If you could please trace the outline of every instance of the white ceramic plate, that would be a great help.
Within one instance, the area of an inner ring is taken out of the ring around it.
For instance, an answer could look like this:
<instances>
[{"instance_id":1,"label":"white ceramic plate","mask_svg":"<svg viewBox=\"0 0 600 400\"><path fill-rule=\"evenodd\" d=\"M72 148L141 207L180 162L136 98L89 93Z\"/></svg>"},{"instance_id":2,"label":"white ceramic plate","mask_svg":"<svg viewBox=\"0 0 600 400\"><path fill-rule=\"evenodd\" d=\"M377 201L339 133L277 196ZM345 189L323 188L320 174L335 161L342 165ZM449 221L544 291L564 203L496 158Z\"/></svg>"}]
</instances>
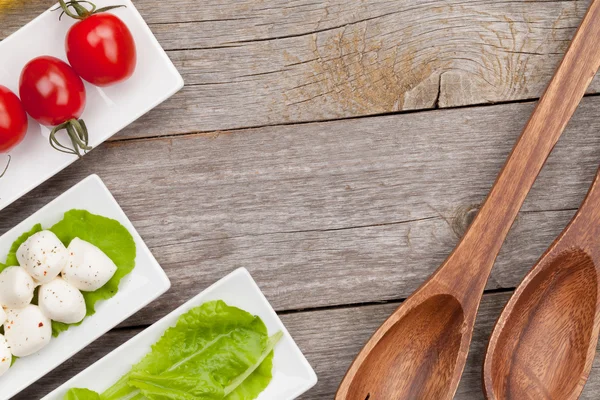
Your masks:
<instances>
[{"instance_id":1,"label":"white ceramic plate","mask_svg":"<svg viewBox=\"0 0 600 400\"><path fill-rule=\"evenodd\" d=\"M121 18L129 26L136 43L138 60L136 70L130 79L114 86L102 89L86 83L87 103L83 118L88 126L91 146L95 147L177 92L183 85L183 80L130 0L94 0L98 7L123 3L126 7L110 11ZM41 126L30 118L28 132L23 142L11 151L12 161L8 172L0 181L0 210L22 196L77 160L77 156L60 153L50 147L48 140L49 128ZM64 42L67 31L76 21L65 16L58 22L59 13L48 10L12 35L0 42L0 85L4 85L18 95L18 84L21 70L28 61L40 55L51 55L66 61ZM6 155L0 153L0 168L3 169L8 159Z\"/></svg>"},{"instance_id":2,"label":"white ceramic plate","mask_svg":"<svg viewBox=\"0 0 600 400\"><path fill-rule=\"evenodd\" d=\"M270 335L282 330L284 336L276 346L275 351L272 381L257 399L262 400L291 400L303 394L317 383L317 376L284 326L246 269L240 268L219 281L97 362L42 399L45 400L61 400L68 390L75 387L84 388L102 392L111 386L130 370L131 366L135 364L149 352L152 344L159 340L167 328L175 325L180 315L208 301L221 299L230 305L238 307L262 318L268 329Z\"/></svg>"},{"instance_id":3,"label":"white ceramic plate","mask_svg":"<svg viewBox=\"0 0 600 400\"><path fill-rule=\"evenodd\" d=\"M58 366L112 328L151 302L169 289L170 281L138 234L135 229L98 176L93 174L57 198L0 238L0 260L4 260L13 242L23 233L30 230L36 223L41 223L44 228L48 228L62 219L65 212L74 208L85 209L92 213L115 219L127 228L134 238L137 251L135 269L121 281L119 290L113 298L97 303L96 314L85 319L79 327L73 327L52 339L49 345L36 354L19 359L6 374L0 377L0 399L8 399L16 394Z\"/></svg>"}]
</instances>

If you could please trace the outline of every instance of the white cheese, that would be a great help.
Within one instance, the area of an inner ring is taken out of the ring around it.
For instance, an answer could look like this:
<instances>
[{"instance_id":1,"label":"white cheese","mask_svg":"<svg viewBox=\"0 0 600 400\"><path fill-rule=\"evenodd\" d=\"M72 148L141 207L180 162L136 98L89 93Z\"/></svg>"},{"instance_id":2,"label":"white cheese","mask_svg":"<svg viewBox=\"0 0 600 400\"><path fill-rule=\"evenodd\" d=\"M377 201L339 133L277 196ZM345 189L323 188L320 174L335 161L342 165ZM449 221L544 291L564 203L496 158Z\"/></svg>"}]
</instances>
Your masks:
<instances>
[{"instance_id":1,"label":"white cheese","mask_svg":"<svg viewBox=\"0 0 600 400\"><path fill-rule=\"evenodd\" d=\"M69 245L67 250L68 256L67 263L62 272L62 278L78 289L84 291L94 291L102 287L112 278L118 268L111 259L97 247L88 242L82 240L78 238L74 238Z\"/></svg>"},{"instance_id":2,"label":"white cheese","mask_svg":"<svg viewBox=\"0 0 600 400\"><path fill-rule=\"evenodd\" d=\"M21 309L10 309L6 312L8 318L4 325L4 334L10 348L12 354L18 357L26 357L39 351L47 345L50 341L52 336L51 321L42 312L38 306L30 304L26 307Z\"/></svg>"},{"instance_id":3,"label":"white cheese","mask_svg":"<svg viewBox=\"0 0 600 400\"><path fill-rule=\"evenodd\" d=\"M55 278L54 280L41 286L39 290L38 300L40 308L45 315L52 320L69 324L80 322L86 316L86 304L83 296L79 290L61 278Z\"/></svg>"},{"instance_id":4,"label":"white cheese","mask_svg":"<svg viewBox=\"0 0 600 400\"><path fill-rule=\"evenodd\" d=\"M9 267L0 272L0 306L4 306L6 308L22 308L28 305L32 301L34 290L36 285L30 275L21 267Z\"/></svg>"},{"instance_id":5,"label":"white cheese","mask_svg":"<svg viewBox=\"0 0 600 400\"><path fill-rule=\"evenodd\" d=\"M7 372L11 365L12 361L12 355L7 342L4 336L0 334L0 376Z\"/></svg>"},{"instance_id":6,"label":"white cheese","mask_svg":"<svg viewBox=\"0 0 600 400\"><path fill-rule=\"evenodd\" d=\"M55 234L50 231L42 231L33 235L24 242L17 250L17 258L20 264L37 282L44 283L49 282L57 276L65 266L67 257L67 252L65 247Z\"/></svg>"}]
</instances>

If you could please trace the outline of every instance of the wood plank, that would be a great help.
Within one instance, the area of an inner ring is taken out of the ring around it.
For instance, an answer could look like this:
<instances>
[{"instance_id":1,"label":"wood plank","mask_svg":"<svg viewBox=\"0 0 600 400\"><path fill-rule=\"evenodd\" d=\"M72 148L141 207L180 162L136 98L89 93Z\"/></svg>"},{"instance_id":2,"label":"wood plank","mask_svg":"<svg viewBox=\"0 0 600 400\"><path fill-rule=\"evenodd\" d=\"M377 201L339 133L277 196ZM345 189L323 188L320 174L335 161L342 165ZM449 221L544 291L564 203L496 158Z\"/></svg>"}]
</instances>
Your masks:
<instances>
[{"instance_id":1,"label":"wood plank","mask_svg":"<svg viewBox=\"0 0 600 400\"><path fill-rule=\"evenodd\" d=\"M33 0L27 1L5 0L0 0L0 39L3 39L17 30L21 27L29 22L57 2L53 0Z\"/></svg>"},{"instance_id":2,"label":"wood plank","mask_svg":"<svg viewBox=\"0 0 600 400\"><path fill-rule=\"evenodd\" d=\"M532 3L527 1L433 0L324 1L298 0L291 2L285 0L228 2L219 0L200 2L191 1L175 7L169 2L138 0L136 4L183 75L188 86L171 100L123 132L122 137L140 137L334 119L437 107L447 107L537 98L545 87L586 9L589 1L545 1ZM0 7L0 37L4 37L50 5L50 0L32 0L21 7L11 3ZM595 94L600 90L600 84L596 79L589 91Z\"/></svg>"},{"instance_id":3,"label":"wood plank","mask_svg":"<svg viewBox=\"0 0 600 400\"><path fill-rule=\"evenodd\" d=\"M579 20L575 8L563 10L552 19L543 9L540 16L533 11L525 12L526 2L521 3L518 11L500 1L482 6L461 6L445 8L429 5L413 8L405 5L406 12L394 12L367 21L350 24L317 33L256 42L230 42L194 50L172 51L170 55L184 76L193 105L178 102L179 118L202 114L196 130L204 131L319 120L327 120L408 110L458 106L538 97L551 77ZM179 28L168 24L154 27L161 42L188 48L208 45L193 38L203 37L186 25ZM595 82L590 90L596 92L599 86ZM573 12L572 20L562 12Z\"/></svg>"},{"instance_id":4,"label":"wood plank","mask_svg":"<svg viewBox=\"0 0 600 400\"><path fill-rule=\"evenodd\" d=\"M189 85L168 104L124 133L128 137L151 136L160 122L171 118L177 122L174 126L162 124L163 134L177 134L186 131L205 131L351 117L407 110L458 106L538 97L547 84L586 8L581 2L541 2L532 7L526 2L440 2L422 1L404 6L387 2L369 2L354 6L363 12L354 14L353 22L341 23L335 28L320 28L315 32L283 34L277 27L288 26L287 22L272 22L275 32L271 38L254 32L252 11L237 11L237 6L228 14L233 20L202 23L201 31L194 30L193 23L168 23L151 25L162 44L171 49L184 49L168 52ZM342 22L348 19L347 14L341 11L333 16ZM595 94L600 87L597 79L589 89ZM237 20L250 14L250 20ZM310 20L313 10L303 20Z\"/></svg>"},{"instance_id":5,"label":"wood plank","mask_svg":"<svg viewBox=\"0 0 600 400\"><path fill-rule=\"evenodd\" d=\"M281 316L283 321L317 373L319 380L318 385L300 399L311 400L331 399L342 377L353 358L375 329L385 320L398 304L386 304L369 306L296 313ZM482 301L475 329L469 358L455 400L467 400L483 399L481 384L481 368L486 345L494 323L510 294L487 294ZM38 398L50 391L135 334L140 329L112 331L94 343L46 377L15 398L19 400ZM600 358L597 356L588 382L581 397L582 400L597 400L600 389Z\"/></svg>"},{"instance_id":6,"label":"wood plank","mask_svg":"<svg viewBox=\"0 0 600 400\"><path fill-rule=\"evenodd\" d=\"M4 232L87 174L99 172L173 281L173 290L127 324L145 323L187 299L228 271L243 265L251 270L277 310L399 299L408 296L441 262L457 241L453 218L483 199L530 112L532 104L503 105L250 130L216 136L199 135L106 144L0 214L0 232ZM489 288L512 288L561 229L579 205L598 166L600 120L598 116L600 97L586 99L533 189L493 273Z\"/></svg>"},{"instance_id":7,"label":"wood plank","mask_svg":"<svg viewBox=\"0 0 600 400\"><path fill-rule=\"evenodd\" d=\"M297 309L405 298L411 294L441 263L454 247L456 239L446 221L440 218L411 223L352 229L329 232L314 232L290 234L273 234L256 237L252 236L156 248L155 253L170 277L174 288L144 310L125 322L124 327L147 323L150 318L166 314L170 309L183 303L220 276L242 265L249 269L273 305L279 310ZM526 213L522 215L499 259L488 283L488 289L515 287L572 215L572 211L560 212Z\"/></svg>"}]
</instances>

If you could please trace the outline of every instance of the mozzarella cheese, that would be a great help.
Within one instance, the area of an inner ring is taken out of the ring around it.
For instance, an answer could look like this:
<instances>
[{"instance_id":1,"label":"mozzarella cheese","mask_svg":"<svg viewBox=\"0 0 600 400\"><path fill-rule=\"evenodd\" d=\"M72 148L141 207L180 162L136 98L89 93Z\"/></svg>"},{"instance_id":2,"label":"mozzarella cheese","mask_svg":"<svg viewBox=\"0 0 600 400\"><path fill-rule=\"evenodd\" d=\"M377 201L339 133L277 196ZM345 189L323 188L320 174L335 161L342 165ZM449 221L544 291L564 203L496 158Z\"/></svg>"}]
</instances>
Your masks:
<instances>
[{"instance_id":1,"label":"mozzarella cheese","mask_svg":"<svg viewBox=\"0 0 600 400\"><path fill-rule=\"evenodd\" d=\"M24 242L17 250L17 258L20 264L37 282L44 283L49 282L57 276L65 266L67 257L67 251L65 247L55 234L50 231L42 231L33 235Z\"/></svg>"},{"instance_id":2,"label":"mozzarella cheese","mask_svg":"<svg viewBox=\"0 0 600 400\"><path fill-rule=\"evenodd\" d=\"M39 290L38 300L40 308L44 315L52 320L69 324L80 322L86 316L86 304L83 296L79 290L61 278L55 278L54 280L41 286Z\"/></svg>"},{"instance_id":3,"label":"mozzarella cheese","mask_svg":"<svg viewBox=\"0 0 600 400\"><path fill-rule=\"evenodd\" d=\"M12 361L12 355L10 349L6 340L4 336L0 334L0 377L10 368Z\"/></svg>"},{"instance_id":4,"label":"mozzarella cheese","mask_svg":"<svg viewBox=\"0 0 600 400\"><path fill-rule=\"evenodd\" d=\"M8 318L4 325L5 338L13 355L20 357L28 356L39 351L49 343L52 335L51 322L42 312L38 306L31 304L21 309L10 309L6 312Z\"/></svg>"},{"instance_id":5,"label":"mozzarella cheese","mask_svg":"<svg viewBox=\"0 0 600 400\"><path fill-rule=\"evenodd\" d=\"M22 308L28 305L31 301L33 297L34 291L36 285L30 275L21 267L9 267L0 272L0 306L3 306L7 308Z\"/></svg>"},{"instance_id":6,"label":"mozzarella cheese","mask_svg":"<svg viewBox=\"0 0 600 400\"><path fill-rule=\"evenodd\" d=\"M111 259L97 247L88 242L82 240L78 238L74 238L69 245L67 252L68 256L66 265L62 272L63 279L78 289L84 291L94 291L102 287L110 280L118 268Z\"/></svg>"}]
</instances>

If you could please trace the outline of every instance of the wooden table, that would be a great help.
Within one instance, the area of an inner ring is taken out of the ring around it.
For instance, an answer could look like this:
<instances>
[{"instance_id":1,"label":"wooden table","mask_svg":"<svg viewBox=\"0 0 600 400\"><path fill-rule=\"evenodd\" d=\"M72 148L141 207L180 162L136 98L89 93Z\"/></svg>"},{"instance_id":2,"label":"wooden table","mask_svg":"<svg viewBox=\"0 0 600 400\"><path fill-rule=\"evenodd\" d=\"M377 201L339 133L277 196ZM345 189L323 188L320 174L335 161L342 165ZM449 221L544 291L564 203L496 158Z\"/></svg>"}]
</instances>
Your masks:
<instances>
[{"instance_id":1,"label":"wooden table","mask_svg":"<svg viewBox=\"0 0 600 400\"><path fill-rule=\"evenodd\" d=\"M182 2L136 0L137 7L185 79L186 87L178 94L53 179L0 213L0 235L89 174L99 173L171 279L172 290L24 392L18 399L37 399L237 267L248 268L316 370L320 383L302 399L331 399L344 372L369 335L448 255L483 199L568 44L587 7L589 1L463 0L194 0ZM456 399L481 399L481 364L486 341L497 315L522 277L573 215L598 168L600 146L600 81L596 79L528 198L494 268L481 307L470 355ZM5 37L51 5L55 0L0 0L0 38ZM582 399L597 399L600 394L600 363L597 359Z\"/></svg>"}]
</instances>

